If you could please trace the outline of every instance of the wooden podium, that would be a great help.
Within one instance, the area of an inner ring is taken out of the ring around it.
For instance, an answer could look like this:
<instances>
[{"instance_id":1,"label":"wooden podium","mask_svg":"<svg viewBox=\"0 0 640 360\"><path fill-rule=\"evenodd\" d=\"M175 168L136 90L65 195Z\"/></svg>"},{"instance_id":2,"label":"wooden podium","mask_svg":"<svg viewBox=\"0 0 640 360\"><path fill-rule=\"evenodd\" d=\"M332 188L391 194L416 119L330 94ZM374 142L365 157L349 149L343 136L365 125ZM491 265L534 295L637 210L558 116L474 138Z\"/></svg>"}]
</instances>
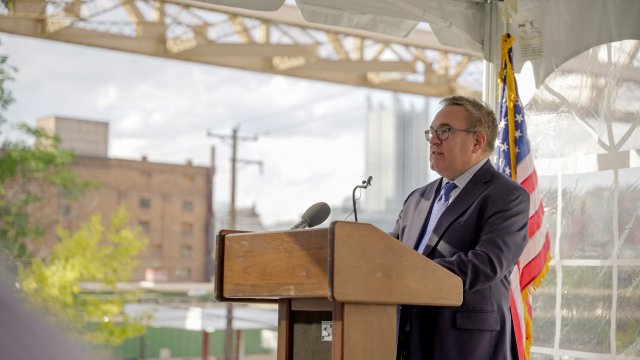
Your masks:
<instances>
[{"instance_id":1,"label":"wooden podium","mask_svg":"<svg viewBox=\"0 0 640 360\"><path fill-rule=\"evenodd\" d=\"M456 306L462 303L462 283L460 278L370 224L346 222L333 222L326 228L257 233L221 231L218 238L215 291L217 300L225 302L275 302L279 304L278 341L277 360L337 359L396 359L396 304Z\"/></svg>"}]
</instances>

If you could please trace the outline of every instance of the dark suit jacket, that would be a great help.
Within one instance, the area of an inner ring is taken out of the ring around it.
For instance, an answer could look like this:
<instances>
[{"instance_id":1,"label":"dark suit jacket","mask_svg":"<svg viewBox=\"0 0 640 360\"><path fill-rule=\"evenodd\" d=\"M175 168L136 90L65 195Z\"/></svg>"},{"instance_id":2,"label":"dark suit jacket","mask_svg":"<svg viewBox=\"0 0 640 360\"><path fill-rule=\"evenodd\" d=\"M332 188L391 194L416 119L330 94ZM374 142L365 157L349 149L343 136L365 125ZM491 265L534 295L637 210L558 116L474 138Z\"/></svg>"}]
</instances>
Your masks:
<instances>
[{"instance_id":1,"label":"dark suit jacket","mask_svg":"<svg viewBox=\"0 0 640 360\"><path fill-rule=\"evenodd\" d=\"M526 244L529 212L529 196L526 190L514 181L495 170L488 160L475 174L444 211L434 228L431 243L439 242L434 250L429 244L423 252L437 263L461 277L463 284L463 304L459 307L438 307L402 306L399 329L399 347L410 352L410 359L464 359L483 360L517 359L510 316L510 274ZM423 236L431 207L443 183L439 179L412 192L406 200L395 227L391 234L411 248L416 248L416 244Z\"/></svg>"}]
</instances>

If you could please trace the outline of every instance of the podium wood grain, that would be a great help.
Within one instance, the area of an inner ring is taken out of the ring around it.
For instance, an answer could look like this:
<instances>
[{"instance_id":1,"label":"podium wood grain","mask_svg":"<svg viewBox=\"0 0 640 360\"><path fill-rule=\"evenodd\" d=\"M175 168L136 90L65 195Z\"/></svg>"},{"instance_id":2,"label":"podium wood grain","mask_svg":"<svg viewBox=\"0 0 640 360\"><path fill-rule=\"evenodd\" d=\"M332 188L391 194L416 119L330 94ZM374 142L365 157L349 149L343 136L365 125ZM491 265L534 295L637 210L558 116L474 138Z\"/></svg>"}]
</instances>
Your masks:
<instances>
[{"instance_id":1,"label":"podium wood grain","mask_svg":"<svg viewBox=\"0 0 640 360\"><path fill-rule=\"evenodd\" d=\"M396 356L396 305L360 304L344 303L342 317L342 356L337 359L362 360L369 360L373 359L388 360L393 360Z\"/></svg>"},{"instance_id":2,"label":"podium wood grain","mask_svg":"<svg viewBox=\"0 0 640 360\"><path fill-rule=\"evenodd\" d=\"M345 222L333 222L328 228L255 233L241 233L221 232L217 248L216 297L219 301L249 302L254 301L279 301L278 342L278 360L322 360L395 359L396 345L396 304L455 306L462 302L462 283L460 278L371 225ZM333 339L331 343L322 342L320 322L331 319L333 323Z\"/></svg>"},{"instance_id":3,"label":"podium wood grain","mask_svg":"<svg viewBox=\"0 0 640 360\"><path fill-rule=\"evenodd\" d=\"M225 236L224 253L224 270L223 293L226 298L243 297L249 298L271 297L269 298L322 297L329 297L327 280L328 266L328 228L308 230L294 230L286 232L274 232L235 234Z\"/></svg>"},{"instance_id":4,"label":"podium wood grain","mask_svg":"<svg viewBox=\"0 0 640 360\"><path fill-rule=\"evenodd\" d=\"M330 291L335 301L362 303L455 306L460 305L462 301L462 283L460 278L369 224L356 224L336 221L333 225L332 240L333 245L332 287Z\"/></svg>"}]
</instances>

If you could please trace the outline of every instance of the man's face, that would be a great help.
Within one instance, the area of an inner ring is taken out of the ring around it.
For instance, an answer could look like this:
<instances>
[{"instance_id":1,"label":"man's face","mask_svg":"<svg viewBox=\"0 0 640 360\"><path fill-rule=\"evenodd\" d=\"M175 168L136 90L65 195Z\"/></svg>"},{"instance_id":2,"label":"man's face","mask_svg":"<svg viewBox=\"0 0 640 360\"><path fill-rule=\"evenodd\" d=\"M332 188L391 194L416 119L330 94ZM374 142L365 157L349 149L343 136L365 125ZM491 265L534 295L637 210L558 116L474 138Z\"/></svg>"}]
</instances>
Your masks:
<instances>
[{"instance_id":1,"label":"man's face","mask_svg":"<svg viewBox=\"0 0 640 360\"><path fill-rule=\"evenodd\" d=\"M430 142L430 168L442 176L454 180L484 157L482 150L484 133L472 133L452 130L449 135L449 139L439 140L434 132ZM469 129L466 110L462 106L454 105L450 105L445 107L437 113L430 127L432 131L438 129L448 127L459 129Z\"/></svg>"}]
</instances>

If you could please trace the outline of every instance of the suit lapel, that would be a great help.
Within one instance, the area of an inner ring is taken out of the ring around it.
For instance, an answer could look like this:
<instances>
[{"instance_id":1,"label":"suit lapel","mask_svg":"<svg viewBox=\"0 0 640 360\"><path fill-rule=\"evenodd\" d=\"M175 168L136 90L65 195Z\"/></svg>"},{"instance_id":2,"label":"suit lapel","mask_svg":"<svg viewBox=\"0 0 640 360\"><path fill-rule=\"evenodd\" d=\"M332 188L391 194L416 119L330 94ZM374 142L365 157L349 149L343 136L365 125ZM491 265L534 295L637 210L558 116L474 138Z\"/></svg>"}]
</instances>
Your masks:
<instances>
[{"instance_id":1,"label":"suit lapel","mask_svg":"<svg viewBox=\"0 0 640 360\"><path fill-rule=\"evenodd\" d=\"M405 244L414 249L418 241L423 229L426 225L427 216L434 200L436 192L441 186L442 178L438 181L434 181L427 185L420 201L413 215L413 222L416 224L420 224L420 226L411 226L407 227L407 234L404 236Z\"/></svg>"},{"instance_id":2,"label":"suit lapel","mask_svg":"<svg viewBox=\"0 0 640 360\"><path fill-rule=\"evenodd\" d=\"M432 233L432 236L436 235L436 239L440 238L445 230L449 227L451 223L461 215L472 203L476 201L481 194L487 189L487 184L492 178L495 172L495 170L491 162L487 161L474 175L452 202L444 211L436 224Z\"/></svg>"}]
</instances>

